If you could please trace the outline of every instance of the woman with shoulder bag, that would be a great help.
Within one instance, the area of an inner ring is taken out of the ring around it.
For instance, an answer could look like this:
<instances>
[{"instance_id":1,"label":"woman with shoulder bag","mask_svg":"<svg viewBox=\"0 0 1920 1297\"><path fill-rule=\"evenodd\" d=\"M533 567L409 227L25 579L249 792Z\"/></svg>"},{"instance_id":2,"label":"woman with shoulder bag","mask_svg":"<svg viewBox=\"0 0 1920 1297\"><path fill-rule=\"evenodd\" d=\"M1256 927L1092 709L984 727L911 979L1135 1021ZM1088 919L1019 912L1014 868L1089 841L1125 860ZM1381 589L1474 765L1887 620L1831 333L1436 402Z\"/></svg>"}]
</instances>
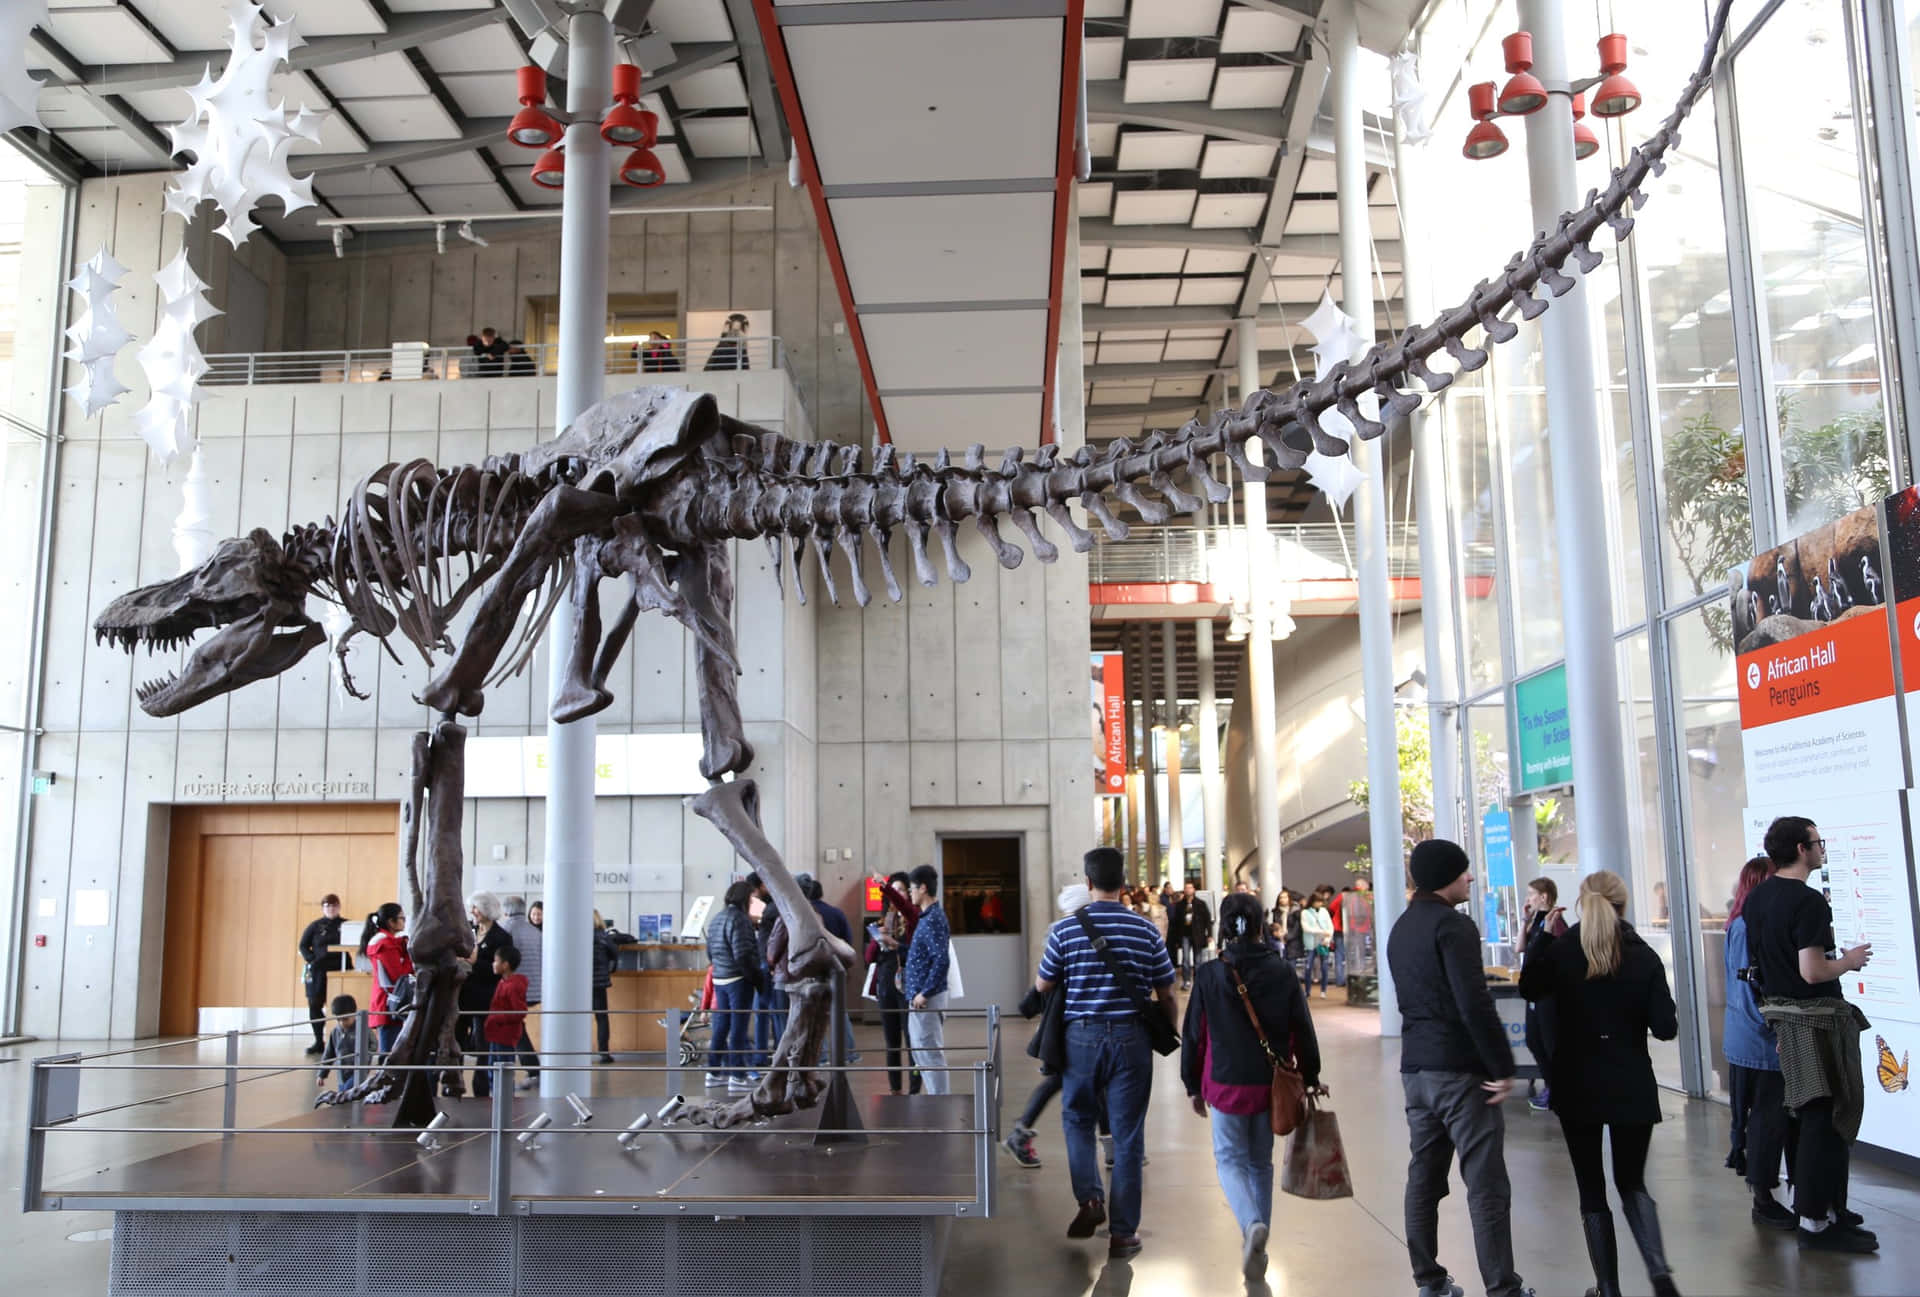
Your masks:
<instances>
[{"instance_id":1,"label":"woman with shoulder bag","mask_svg":"<svg viewBox=\"0 0 1920 1297\"><path fill-rule=\"evenodd\" d=\"M1582 879L1576 904L1577 922L1559 938L1549 930L1530 935L1519 988L1527 1000L1553 1004L1557 1030L1546 1068L1553 1110L1560 1119L1577 1184L1585 1240L1597 1280L1587 1297L1621 1297L1614 1221L1608 1203L1602 1151L1603 1133L1610 1148L1614 1186L1658 1297L1679 1297L1664 1250L1655 1203L1646 1189L1645 1170L1652 1132L1662 1115L1647 1039L1673 1040L1678 1032L1677 1011L1660 957L1624 919L1630 896L1619 875L1602 870Z\"/></svg>"},{"instance_id":2,"label":"woman with shoulder bag","mask_svg":"<svg viewBox=\"0 0 1920 1297\"><path fill-rule=\"evenodd\" d=\"M1272 1208L1276 1090L1284 1106L1296 1107L1308 1092L1320 1092L1320 1052L1305 996L1290 964L1265 940L1263 907L1257 897L1236 892L1223 900L1219 917L1220 957L1199 968L1187 1008L1183 1033L1182 1076L1196 1115L1209 1117L1220 1184L1243 1232L1243 1270L1248 1279L1264 1274Z\"/></svg>"}]
</instances>

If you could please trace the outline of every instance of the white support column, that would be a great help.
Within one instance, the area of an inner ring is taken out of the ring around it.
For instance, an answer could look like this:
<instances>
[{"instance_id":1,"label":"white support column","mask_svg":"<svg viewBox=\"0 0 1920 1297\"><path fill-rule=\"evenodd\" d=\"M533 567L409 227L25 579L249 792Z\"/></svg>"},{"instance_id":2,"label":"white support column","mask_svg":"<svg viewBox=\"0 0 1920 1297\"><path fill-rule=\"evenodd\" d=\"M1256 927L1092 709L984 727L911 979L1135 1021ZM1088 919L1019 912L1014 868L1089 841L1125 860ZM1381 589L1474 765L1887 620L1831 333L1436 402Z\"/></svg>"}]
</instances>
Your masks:
<instances>
[{"instance_id":1,"label":"white support column","mask_svg":"<svg viewBox=\"0 0 1920 1297\"><path fill-rule=\"evenodd\" d=\"M1447 494L1444 422L1429 404L1411 414L1407 425L1411 448L1421 574L1421 610L1426 663L1435 836L1469 845L1473 825L1463 822L1460 800L1462 762L1461 691L1456 634L1456 600L1462 597L1450 539L1451 515ZM1409 320L1431 320L1435 309L1427 271L1425 147L1406 141L1404 130L1396 126L1394 177L1402 227L1402 292L1405 317Z\"/></svg>"},{"instance_id":2,"label":"white support column","mask_svg":"<svg viewBox=\"0 0 1920 1297\"><path fill-rule=\"evenodd\" d=\"M611 168L609 147L599 134L599 121L610 101L613 48L611 24L599 11L573 14L568 27L567 108L574 122L566 128L560 287L559 353L555 423L560 430L602 398L604 383ZM541 1020L542 1049L568 1066L545 1065L540 1072L541 1096L554 1099L586 1086L592 1039L591 974L594 844L595 721L590 718L568 724L548 721L548 769L542 975L545 1015ZM571 603L563 600L551 619L547 634L550 696L559 696L574 643Z\"/></svg>"},{"instance_id":3,"label":"white support column","mask_svg":"<svg viewBox=\"0 0 1920 1297\"><path fill-rule=\"evenodd\" d=\"M1579 860L1582 875L1608 868L1625 873L1633 856L1622 729L1604 490L1608 478L1596 406L1598 388L1586 280L1576 275L1575 286L1541 317L1551 468L1560 569L1573 780L1579 828ZM1562 0L1519 0L1521 25L1533 34L1535 73L1550 91L1547 106L1525 120L1535 230L1552 229L1561 212L1578 206Z\"/></svg>"},{"instance_id":4,"label":"white support column","mask_svg":"<svg viewBox=\"0 0 1920 1297\"><path fill-rule=\"evenodd\" d=\"M1404 862L1394 701L1393 622L1390 604L1382 444L1353 437L1351 458L1365 476L1354 497L1361 649L1377 948L1383 952L1385 935L1404 908ZM1331 86L1344 310L1361 327L1363 339L1370 344L1376 330L1356 1L1339 0L1329 8ZM1390 972L1383 957L1379 962L1379 1000L1383 1035L1398 1035L1400 1020Z\"/></svg>"},{"instance_id":5,"label":"white support column","mask_svg":"<svg viewBox=\"0 0 1920 1297\"><path fill-rule=\"evenodd\" d=\"M1224 804L1224 790L1221 775L1215 672L1214 625L1212 619L1202 619L1196 625L1196 658L1198 678L1198 751L1202 784L1204 888L1215 889L1222 887Z\"/></svg>"},{"instance_id":6,"label":"white support column","mask_svg":"<svg viewBox=\"0 0 1920 1297\"><path fill-rule=\"evenodd\" d=\"M1180 780L1181 772L1176 624L1170 620L1162 623L1162 634L1165 699L1163 712L1167 777L1166 821L1168 829L1168 854L1163 859L1163 880L1170 879L1177 889L1184 885L1186 872Z\"/></svg>"},{"instance_id":7,"label":"white support column","mask_svg":"<svg viewBox=\"0 0 1920 1297\"><path fill-rule=\"evenodd\" d=\"M1274 575L1271 562L1272 548L1267 531L1265 483L1247 482L1244 489L1249 625L1247 644L1249 675L1247 694L1251 713L1248 724L1254 748L1255 839L1258 862L1257 882L1264 904L1270 911L1282 887L1275 693L1272 647ZM1246 316L1237 321L1239 372L1238 394L1243 403L1264 384L1260 368L1258 331L1255 319ZM1263 462L1263 447L1258 438L1248 438L1246 456L1256 464Z\"/></svg>"}]
</instances>

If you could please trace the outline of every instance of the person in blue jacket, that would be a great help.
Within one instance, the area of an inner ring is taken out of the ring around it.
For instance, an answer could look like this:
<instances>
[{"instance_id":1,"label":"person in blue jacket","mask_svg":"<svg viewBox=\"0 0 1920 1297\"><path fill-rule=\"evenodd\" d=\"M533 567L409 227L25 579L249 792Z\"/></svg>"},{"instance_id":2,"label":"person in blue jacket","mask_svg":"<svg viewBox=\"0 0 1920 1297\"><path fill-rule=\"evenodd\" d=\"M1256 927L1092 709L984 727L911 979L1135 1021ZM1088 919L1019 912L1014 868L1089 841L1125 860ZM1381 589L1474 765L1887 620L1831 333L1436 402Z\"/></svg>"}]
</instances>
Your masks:
<instances>
[{"instance_id":1,"label":"person in blue jacket","mask_svg":"<svg viewBox=\"0 0 1920 1297\"><path fill-rule=\"evenodd\" d=\"M1743 976L1750 965L1747 923L1742 911L1749 892L1774 872L1769 858L1762 854L1746 861L1736 882L1725 933L1726 992L1723 1025L1723 1054L1728 1067L1728 1089L1732 1114L1731 1147L1725 1165L1745 1178L1753 1194L1752 1218L1755 1223L1790 1231L1798 1226L1794 1213L1775 1198L1783 1152L1794 1147L1787 1134L1790 1117L1786 1108L1784 1084L1774 1031L1761 1017L1754 985Z\"/></svg>"},{"instance_id":2,"label":"person in blue jacket","mask_svg":"<svg viewBox=\"0 0 1920 1297\"><path fill-rule=\"evenodd\" d=\"M952 1093L944 1051L944 1011L948 1002L950 924L936 897L939 884L938 872L930 865L922 864L909 873L909 897L921 910L909 947L903 978L903 989L909 1003L909 1040L916 1065L922 1070L924 1093L931 1095Z\"/></svg>"}]
</instances>

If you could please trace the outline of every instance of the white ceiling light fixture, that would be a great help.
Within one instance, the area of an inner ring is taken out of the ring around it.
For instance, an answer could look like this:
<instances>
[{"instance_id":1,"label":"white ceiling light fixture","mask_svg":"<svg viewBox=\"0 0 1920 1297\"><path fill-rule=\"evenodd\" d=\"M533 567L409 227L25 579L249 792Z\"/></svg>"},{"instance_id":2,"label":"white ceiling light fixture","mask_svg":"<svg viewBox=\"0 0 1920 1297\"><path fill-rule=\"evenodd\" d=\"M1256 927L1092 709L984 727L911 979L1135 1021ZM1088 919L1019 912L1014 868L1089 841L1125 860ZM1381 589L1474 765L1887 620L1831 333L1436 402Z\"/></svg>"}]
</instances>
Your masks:
<instances>
[{"instance_id":1,"label":"white ceiling light fixture","mask_svg":"<svg viewBox=\"0 0 1920 1297\"><path fill-rule=\"evenodd\" d=\"M37 100L41 87L29 76L25 60L28 47L28 35L35 25L45 27L49 20L47 0L12 0L0 7L0 43L6 50L4 62L0 62L0 134L24 125L44 129L37 110Z\"/></svg>"},{"instance_id":2,"label":"white ceiling light fixture","mask_svg":"<svg viewBox=\"0 0 1920 1297\"><path fill-rule=\"evenodd\" d=\"M111 297L127 271L102 247L80 270L67 286L82 298L83 310L65 332L72 345L63 353L79 370L75 382L64 390L90 418L107 408L129 389L115 379L114 364L117 354L133 339L119 321Z\"/></svg>"},{"instance_id":3,"label":"white ceiling light fixture","mask_svg":"<svg viewBox=\"0 0 1920 1297\"><path fill-rule=\"evenodd\" d=\"M229 0L228 12L232 43L227 65L216 81L209 65L198 84L188 90L193 106L186 120L169 128L174 155L191 152L195 159L168 190L167 209L191 221L200 202L212 199L226 217L218 231L237 249L257 227L250 213L263 197L278 197L287 213L315 205L311 176L295 179L287 169L288 153L294 138L319 143L321 114L303 106L290 117L283 104L270 100L270 80L299 39L291 20L267 24L264 10L252 0Z\"/></svg>"},{"instance_id":4,"label":"white ceiling light fixture","mask_svg":"<svg viewBox=\"0 0 1920 1297\"><path fill-rule=\"evenodd\" d=\"M151 388L150 398L137 417L137 431L163 462L197 448L191 427L191 408L203 398L197 382L210 368L193 337L198 324L223 312L211 306L201 291L207 286L191 269L184 248L154 277L162 295L160 318L154 337L139 351L139 360Z\"/></svg>"}]
</instances>

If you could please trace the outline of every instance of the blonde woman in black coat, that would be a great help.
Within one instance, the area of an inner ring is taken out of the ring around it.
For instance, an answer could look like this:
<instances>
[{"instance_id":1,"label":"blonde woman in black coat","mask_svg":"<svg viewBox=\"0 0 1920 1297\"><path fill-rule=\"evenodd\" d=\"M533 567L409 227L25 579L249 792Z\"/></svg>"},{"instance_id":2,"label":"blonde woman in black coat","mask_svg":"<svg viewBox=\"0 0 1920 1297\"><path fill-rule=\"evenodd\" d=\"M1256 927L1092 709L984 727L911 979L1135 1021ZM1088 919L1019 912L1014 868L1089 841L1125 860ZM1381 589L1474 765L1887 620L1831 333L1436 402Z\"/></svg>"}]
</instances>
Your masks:
<instances>
[{"instance_id":1,"label":"blonde woman in black coat","mask_svg":"<svg viewBox=\"0 0 1920 1297\"><path fill-rule=\"evenodd\" d=\"M1620 1297L1615 1229L1607 1198L1601 1148L1603 1132L1610 1136L1614 1185L1658 1297L1679 1297L1664 1252L1655 1204L1645 1188L1645 1167L1653 1126L1661 1120L1658 1092L1647 1045L1648 1034L1663 1041L1677 1037L1678 1018L1661 960L1624 919L1629 894L1620 876L1604 870L1583 879L1576 904L1578 922L1561 937L1544 930L1529 941L1520 986L1527 1001L1552 1007L1556 1016L1555 1051L1543 1064L1550 1087L1552 1109L1561 1121L1578 1186L1584 1235L1597 1280L1587 1297Z\"/></svg>"}]
</instances>

